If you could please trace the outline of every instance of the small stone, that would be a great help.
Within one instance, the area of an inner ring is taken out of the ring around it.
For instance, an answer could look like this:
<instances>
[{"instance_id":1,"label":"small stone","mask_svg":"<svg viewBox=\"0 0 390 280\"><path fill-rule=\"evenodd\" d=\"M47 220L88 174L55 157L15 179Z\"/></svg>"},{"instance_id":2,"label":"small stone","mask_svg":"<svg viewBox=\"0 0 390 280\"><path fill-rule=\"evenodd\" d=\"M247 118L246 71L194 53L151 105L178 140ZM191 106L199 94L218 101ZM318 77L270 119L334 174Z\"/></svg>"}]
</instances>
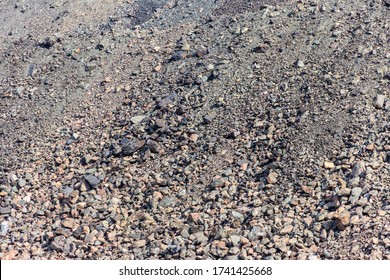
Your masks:
<instances>
[{"instance_id":1,"label":"small stone","mask_svg":"<svg viewBox=\"0 0 390 280\"><path fill-rule=\"evenodd\" d=\"M239 245L241 241L241 237L237 235L232 235L231 237L230 235L230 240L233 246L239 246Z\"/></svg>"},{"instance_id":2,"label":"small stone","mask_svg":"<svg viewBox=\"0 0 390 280\"><path fill-rule=\"evenodd\" d=\"M208 242L208 238L205 236L203 232L199 232L192 234L190 237L190 239L198 243L203 244L204 244Z\"/></svg>"},{"instance_id":3,"label":"small stone","mask_svg":"<svg viewBox=\"0 0 390 280\"><path fill-rule=\"evenodd\" d=\"M100 180L96 177L92 175L88 175L84 176L84 178L89 184L92 188L96 188L100 182Z\"/></svg>"},{"instance_id":4,"label":"small stone","mask_svg":"<svg viewBox=\"0 0 390 280\"><path fill-rule=\"evenodd\" d=\"M358 186L360 182L360 178L359 177L356 177L352 178L350 181L349 179L348 186L351 187L356 187Z\"/></svg>"},{"instance_id":5,"label":"small stone","mask_svg":"<svg viewBox=\"0 0 390 280\"><path fill-rule=\"evenodd\" d=\"M51 248L54 250L59 251L63 251L63 250L65 243L66 239L65 236L61 235L57 236L56 236L51 243Z\"/></svg>"},{"instance_id":6,"label":"small stone","mask_svg":"<svg viewBox=\"0 0 390 280\"><path fill-rule=\"evenodd\" d=\"M190 213L189 218L190 221L196 222L200 220L201 218L200 214L198 213Z\"/></svg>"},{"instance_id":7,"label":"small stone","mask_svg":"<svg viewBox=\"0 0 390 280\"><path fill-rule=\"evenodd\" d=\"M138 140L136 139L129 142L129 143L123 146L122 147L122 154L126 156L130 156L131 155L141 148L145 145L145 141L143 140Z\"/></svg>"},{"instance_id":8,"label":"small stone","mask_svg":"<svg viewBox=\"0 0 390 280\"><path fill-rule=\"evenodd\" d=\"M278 174L274 172L271 172L267 177L267 182L270 184L275 184L277 182Z\"/></svg>"},{"instance_id":9,"label":"small stone","mask_svg":"<svg viewBox=\"0 0 390 280\"><path fill-rule=\"evenodd\" d=\"M301 186L301 190L305 193L308 194L312 194L313 192L313 188L311 187L305 186Z\"/></svg>"},{"instance_id":10,"label":"small stone","mask_svg":"<svg viewBox=\"0 0 390 280\"><path fill-rule=\"evenodd\" d=\"M312 223L313 219L311 217L307 217L303 219L304 223L305 223L306 227L310 227Z\"/></svg>"},{"instance_id":11,"label":"small stone","mask_svg":"<svg viewBox=\"0 0 390 280\"><path fill-rule=\"evenodd\" d=\"M148 149L153 153L159 153L161 149L161 147L159 143L153 140L149 139L150 140L147 140L146 144Z\"/></svg>"},{"instance_id":12,"label":"small stone","mask_svg":"<svg viewBox=\"0 0 390 280\"><path fill-rule=\"evenodd\" d=\"M374 144L371 143L366 146L366 150L371 151L373 151L375 148Z\"/></svg>"},{"instance_id":13,"label":"small stone","mask_svg":"<svg viewBox=\"0 0 390 280\"><path fill-rule=\"evenodd\" d=\"M304 63L302 60L298 60L296 64L298 66L296 67L302 68L306 65Z\"/></svg>"},{"instance_id":14,"label":"small stone","mask_svg":"<svg viewBox=\"0 0 390 280\"><path fill-rule=\"evenodd\" d=\"M72 219L67 219L63 221L62 224L65 228L70 228L71 230L74 226L74 220Z\"/></svg>"},{"instance_id":15,"label":"small stone","mask_svg":"<svg viewBox=\"0 0 390 280\"><path fill-rule=\"evenodd\" d=\"M331 169L335 168L335 166L333 162L329 162L327 160L324 164L324 167L327 169Z\"/></svg>"},{"instance_id":16,"label":"small stone","mask_svg":"<svg viewBox=\"0 0 390 280\"><path fill-rule=\"evenodd\" d=\"M210 124L215 118L216 117L216 113L214 111L213 113L206 115L203 117L204 121L206 124Z\"/></svg>"},{"instance_id":17,"label":"small stone","mask_svg":"<svg viewBox=\"0 0 390 280\"><path fill-rule=\"evenodd\" d=\"M351 217L350 222L352 224L357 224L355 223L359 222L360 219L358 215L355 215Z\"/></svg>"},{"instance_id":18,"label":"small stone","mask_svg":"<svg viewBox=\"0 0 390 280\"><path fill-rule=\"evenodd\" d=\"M134 241L133 246L136 248L141 248L145 246L146 244L146 240L136 240L138 241Z\"/></svg>"},{"instance_id":19,"label":"small stone","mask_svg":"<svg viewBox=\"0 0 390 280\"><path fill-rule=\"evenodd\" d=\"M235 255L239 253L240 251L241 250L237 247L233 247L229 249L229 254L231 255Z\"/></svg>"},{"instance_id":20,"label":"small stone","mask_svg":"<svg viewBox=\"0 0 390 280\"><path fill-rule=\"evenodd\" d=\"M385 95L381 94L378 94L376 98L374 103L374 107L378 109L382 109L384 106L385 99Z\"/></svg>"},{"instance_id":21,"label":"small stone","mask_svg":"<svg viewBox=\"0 0 390 280\"><path fill-rule=\"evenodd\" d=\"M189 43L185 42L186 43L183 43L181 50L184 51L190 51L191 47Z\"/></svg>"},{"instance_id":22,"label":"small stone","mask_svg":"<svg viewBox=\"0 0 390 280\"><path fill-rule=\"evenodd\" d=\"M218 176L214 178L210 185L210 187L214 189L219 188L224 186L227 180L225 180L227 179L219 176Z\"/></svg>"},{"instance_id":23,"label":"small stone","mask_svg":"<svg viewBox=\"0 0 390 280\"><path fill-rule=\"evenodd\" d=\"M350 215L349 211L344 208L345 207L341 207L337 209L333 216L333 217L336 221L336 225L339 230L344 230L349 223L350 221Z\"/></svg>"},{"instance_id":24,"label":"small stone","mask_svg":"<svg viewBox=\"0 0 390 280\"><path fill-rule=\"evenodd\" d=\"M139 116L135 116L130 119L130 121L134 124L138 124L142 122L144 118L145 120L146 116L142 115L137 115Z\"/></svg>"},{"instance_id":25,"label":"small stone","mask_svg":"<svg viewBox=\"0 0 390 280\"><path fill-rule=\"evenodd\" d=\"M7 221L3 221L1 224L1 235L3 236L7 234L9 229L9 225Z\"/></svg>"},{"instance_id":26,"label":"small stone","mask_svg":"<svg viewBox=\"0 0 390 280\"><path fill-rule=\"evenodd\" d=\"M12 209L10 208L12 207L1 207L0 210L0 214L10 214Z\"/></svg>"},{"instance_id":27,"label":"small stone","mask_svg":"<svg viewBox=\"0 0 390 280\"><path fill-rule=\"evenodd\" d=\"M18 182L18 186L20 187L24 187L26 185L26 181L23 179L19 179Z\"/></svg>"},{"instance_id":28,"label":"small stone","mask_svg":"<svg viewBox=\"0 0 390 280\"><path fill-rule=\"evenodd\" d=\"M172 206L177 202L177 199L174 197L166 196L159 202L159 206L165 208Z\"/></svg>"},{"instance_id":29,"label":"small stone","mask_svg":"<svg viewBox=\"0 0 390 280\"><path fill-rule=\"evenodd\" d=\"M344 187L340 188L337 192L337 194L340 196L349 196L351 192L351 189L350 189L346 187Z\"/></svg>"},{"instance_id":30,"label":"small stone","mask_svg":"<svg viewBox=\"0 0 390 280\"><path fill-rule=\"evenodd\" d=\"M243 222L245 220L245 216L241 213L237 211L234 211L234 209L231 213L233 217L241 222Z\"/></svg>"},{"instance_id":31,"label":"small stone","mask_svg":"<svg viewBox=\"0 0 390 280\"><path fill-rule=\"evenodd\" d=\"M365 171L365 163L362 161L358 161L360 162L355 163L352 169L352 175L353 179L355 177L361 177Z\"/></svg>"},{"instance_id":32,"label":"small stone","mask_svg":"<svg viewBox=\"0 0 390 280\"><path fill-rule=\"evenodd\" d=\"M351 192L350 199L349 197L349 202L353 204L358 201L363 190L362 188L358 187L354 187Z\"/></svg>"},{"instance_id":33,"label":"small stone","mask_svg":"<svg viewBox=\"0 0 390 280\"><path fill-rule=\"evenodd\" d=\"M196 134L191 134L189 138L191 140L189 141L196 142L197 141L199 136Z\"/></svg>"},{"instance_id":34,"label":"small stone","mask_svg":"<svg viewBox=\"0 0 390 280\"><path fill-rule=\"evenodd\" d=\"M281 229L280 233L283 234L287 234L291 233L294 227L292 225L288 225L286 226L282 229Z\"/></svg>"}]
</instances>

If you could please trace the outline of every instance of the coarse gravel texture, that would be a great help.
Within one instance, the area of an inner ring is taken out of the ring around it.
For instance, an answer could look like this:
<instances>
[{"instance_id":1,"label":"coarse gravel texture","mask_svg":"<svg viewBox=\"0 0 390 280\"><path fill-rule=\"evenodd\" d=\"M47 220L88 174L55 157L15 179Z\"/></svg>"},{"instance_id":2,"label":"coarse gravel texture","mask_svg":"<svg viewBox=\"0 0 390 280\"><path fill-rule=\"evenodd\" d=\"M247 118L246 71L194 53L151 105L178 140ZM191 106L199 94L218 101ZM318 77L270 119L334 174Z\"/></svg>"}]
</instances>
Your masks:
<instances>
[{"instance_id":1,"label":"coarse gravel texture","mask_svg":"<svg viewBox=\"0 0 390 280\"><path fill-rule=\"evenodd\" d=\"M65 1L17 1L0 2L0 22L8 22L0 27L0 259L212 259L359 259L390 260L390 132L390 2L386 0L274 1L179 1Z\"/></svg>"}]
</instances>

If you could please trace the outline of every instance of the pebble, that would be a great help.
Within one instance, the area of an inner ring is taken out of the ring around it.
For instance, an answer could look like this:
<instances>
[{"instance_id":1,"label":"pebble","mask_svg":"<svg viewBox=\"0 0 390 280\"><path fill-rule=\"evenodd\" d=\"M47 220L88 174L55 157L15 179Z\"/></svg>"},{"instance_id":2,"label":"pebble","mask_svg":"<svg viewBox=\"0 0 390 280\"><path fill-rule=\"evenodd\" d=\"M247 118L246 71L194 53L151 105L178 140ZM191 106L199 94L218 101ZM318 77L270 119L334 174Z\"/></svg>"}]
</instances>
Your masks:
<instances>
[{"instance_id":1,"label":"pebble","mask_svg":"<svg viewBox=\"0 0 390 280\"><path fill-rule=\"evenodd\" d=\"M365 169L365 163L362 161L358 161L360 162L355 163L352 169L352 176L353 178L358 177L362 177L363 173L364 175Z\"/></svg>"},{"instance_id":2,"label":"pebble","mask_svg":"<svg viewBox=\"0 0 390 280\"><path fill-rule=\"evenodd\" d=\"M376 98L374 103L374 107L378 109L382 109L384 107L385 99L385 95L381 94L378 94Z\"/></svg>"},{"instance_id":3,"label":"pebble","mask_svg":"<svg viewBox=\"0 0 390 280\"><path fill-rule=\"evenodd\" d=\"M146 244L146 240L138 240L133 242L133 246L136 248L141 248L145 246Z\"/></svg>"},{"instance_id":4,"label":"pebble","mask_svg":"<svg viewBox=\"0 0 390 280\"><path fill-rule=\"evenodd\" d=\"M129 156L133 154L145 145L145 141L143 140L132 140L127 144L123 146L122 147L122 154L126 156Z\"/></svg>"},{"instance_id":5,"label":"pebble","mask_svg":"<svg viewBox=\"0 0 390 280\"><path fill-rule=\"evenodd\" d=\"M1 224L1 235L3 236L7 234L9 229L9 225L7 221L3 221Z\"/></svg>"},{"instance_id":6,"label":"pebble","mask_svg":"<svg viewBox=\"0 0 390 280\"><path fill-rule=\"evenodd\" d=\"M212 113L207 115L206 115L203 117L204 121L206 124L210 124L215 118L217 116L215 112Z\"/></svg>"},{"instance_id":7,"label":"pebble","mask_svg":"<svg viewBox=\"0 0 390 280\"><path fill-rule=\"evenodd\" d=\"M331 169L335 168L335 164L332 162L325 161L324 166L326 169Z\"/></svg>"},{"instance_id":8,"label":"pebble","mask_svg":"<svg viewBox=\"0 0 390 280\"><path fill-rule=\"evenodd\" d=\"M274 172L271 172L267 177L267 182L270 184L275 184L277 182L278 174Z\"/></svg>"},{"instance_id":9,"label":"pebble","mask_svg":"<svg viewBox=\"0 0 390 280\"><path fill-rule=\"evenodd\" d=\"M291 233L294 227L292 225L288 225L286 226L280 230L280 233L283 234L287 234Z\"/></svg>"},{"instance_id":10,"label":"pebble","mask_svg":"<svg viewBox=\"0 0 390 280\"><path fill-rule=\"evenodd\" d=\"M26 186L26 180L25 180L21 178L21 179L18 180L18 185L19 187L23 187Z\"/></svg>"},{"instance_id":11,"label":"pebble","mask_svg":"<svg viewBox=\"0 0 390 280\"><path fill-rule=\"evenodd\" d=\"M352 204L356 203L358 201L363 190L362 188L358 187L354 187L351 191L351 196L350 194L349 202Z\"/></svg>"},{"instance_id":12,"label":"pebble","mask_svg":"<svg viewBox=\"0 0 390 280\"><path fill-rule=\"evenodd\" d=\"M348 210L347 210L343 207L341 207L337 209L333 216L333 217L336 221L336 225L339 230L344 230L346 227L350 222L350 216L351 216Z\"/></svg>"},{"instance_id":13,"label":"pebble","mask_svg":"<svg viewBox=\"0 0 390 280\"><path fill-rule=\"evenodd\" d=\"M153 153L159 153L159 152L161 149L161 147L159 143L153 140L149 139L148 139L146 143L147 148Z\"/></svg>"},{"instance_id":14,"label":"pebble","mask_svg":"<svg viewBox=\"0 0 390 280\"><path fill-rule=\"evenodd\" d=\"M0 210L0 214L10 214L12 209L10 208L12 207L1 207Z\"/></svg>"},{"instance_id":15,"label":"pebble","mask_svg":"<svg viewBox=\"0 0 390 280\"><path fill-rule=\"evenodd\" d=\"M84 178L89 184L92 188L96 188L99 185L100 181L98 178L92 175L88 175L84 176Z\"/></svg>"},{"instance_id":16,"label":"pebble","mask_svg":"<svg viewBox=\"0 0 390 280\"><path fill-rule=\"evenodd\" d=\"M134 124L138 124L142 122L146 117L147 116L141 115L137 115L139 116L135 116L130 119L130 121Z\"/></svg>"},{"instance_id":17,"label":"pebble","mask_svg":"<svg viewBox=\"0 0 390 280\"><path fill-rule=\"evenodd\" d=\"M302 60L298 60L296 64L298 66L296 67L302 68L306 65L304 63Z\"/></svg>"}]
</instances>

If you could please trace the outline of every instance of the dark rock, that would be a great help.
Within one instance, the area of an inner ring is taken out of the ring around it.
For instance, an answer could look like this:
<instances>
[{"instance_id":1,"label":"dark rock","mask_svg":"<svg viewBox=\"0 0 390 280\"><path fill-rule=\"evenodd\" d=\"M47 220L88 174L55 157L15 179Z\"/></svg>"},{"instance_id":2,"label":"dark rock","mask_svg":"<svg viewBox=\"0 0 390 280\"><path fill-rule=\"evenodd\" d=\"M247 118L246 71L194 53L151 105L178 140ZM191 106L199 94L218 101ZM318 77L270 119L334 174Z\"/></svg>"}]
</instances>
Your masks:
<instances>
[{"instance_id":1,"label":"dark rock","mask_svg":"<svg viewBox=\"0 0 390 280\"><path fill-rule=\"evenodd\" d=\"M98 187L97 186L100 182L100 180L96 177L92 175L86 175L84 178L92 188Z\"/></svg>"},{"instance_id":2,"label":"dark rock","mask_svg":"<svg viewBox=\"0 0 390 280\"><path fill-rule=\"evenodd\" d=\"M129 156L133 154L134 153L145 145L145 141L143 140L132 140L127 144L123 146L122 147L122 154L125 156Z\"/></svg>"},{"instance_id":3,"label":"dark rock","mask_svg":"<svg viewBox=\"0 0 390 280\"><path fill-rule=\"evenodd\" d=\"M148 139L146 143L147 147L150 151L154 153L158 153L161 149L161 147L159 143L153 140Z\"/></svg>"}]
</instances>

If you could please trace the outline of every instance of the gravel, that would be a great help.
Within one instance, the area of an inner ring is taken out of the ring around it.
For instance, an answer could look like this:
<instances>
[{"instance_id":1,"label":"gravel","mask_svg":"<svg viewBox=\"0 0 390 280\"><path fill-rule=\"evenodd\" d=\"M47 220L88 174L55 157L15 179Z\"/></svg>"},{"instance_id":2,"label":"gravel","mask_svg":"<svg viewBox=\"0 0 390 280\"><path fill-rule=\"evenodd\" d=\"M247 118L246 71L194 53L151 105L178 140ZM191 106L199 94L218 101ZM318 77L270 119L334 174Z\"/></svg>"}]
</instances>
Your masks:
<instances>
[{"instance_id":1,"label":"gravel","mask_svg":"<svg viewBox=\"0 0 390 280\"><path fill-rule=\"evenodd\" d=\"M14 8L0 3L8 20L1 27L0 94L0 185L1 259L277 259L389 259L389 140L388 118L389 112L388 44L385 29L390 24L385 1L271 1L177 1L177 5L170 1L96 1L89 3L59 3L55 16L42 0L33 0L15 20L10 15ZM14 26L31 26L30 34L11 32ZM78 18L76 11L87 8L94 12ZM69 13L57 20L55 26L48 25L61 11Z\"/></svg>"}]
</instances>

